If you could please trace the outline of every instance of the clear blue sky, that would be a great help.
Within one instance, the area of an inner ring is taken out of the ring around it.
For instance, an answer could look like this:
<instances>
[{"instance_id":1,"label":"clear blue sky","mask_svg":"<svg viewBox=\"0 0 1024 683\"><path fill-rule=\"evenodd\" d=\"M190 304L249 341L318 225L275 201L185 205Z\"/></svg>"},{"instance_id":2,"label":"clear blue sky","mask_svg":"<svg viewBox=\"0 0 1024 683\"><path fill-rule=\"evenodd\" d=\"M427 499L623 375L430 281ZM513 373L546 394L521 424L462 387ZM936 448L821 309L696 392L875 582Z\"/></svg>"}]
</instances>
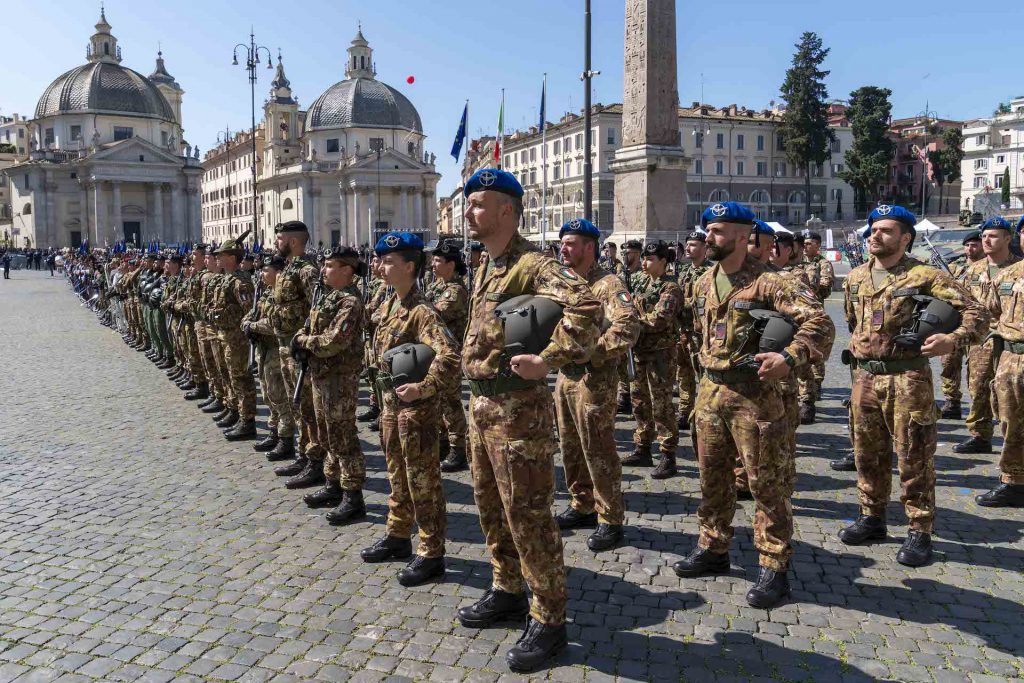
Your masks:
<instances>
[{"instance_id":1,"label":"clear blue sky","mask_svg":"<svg viewBox=\"0 0 1024 683\"><path fill-rule=\"evenodd\" d=\"M474 135L494 132L501 87L506 89L506 132L536 121L542 73L549 73L549 121L582 104L583 0L464 1L460 0L397 0L374 2L315 0L292 2L205 0L107 0L107 17L123 50L125 65L149 75L160 41L168 69L186 91L183 112L186 139L206 151L226 125L235 130L249 126L249 87L243 68L230 66L232 45L247 40L251 23L259 43L283 52L286 72L303 108L328 87L343 78L345 52L360 20L375 53L379 78L405 93L419 109L428 138L426 148L437 155L442 178L438 194L447 194L457 183L456 165L448 153L465 99L470 99L470 129ZM830 49L829 97L844 98L856 87L869 84L891 88L895 116L914 116L927 104L943 118L971 118L990 114L997 103L1024 92L1020 60L1015 54L1024 24L1024 2L974 3L948 0L914 3L873 0L851 3L793 0L772 3L752 0L678 1L679 98L684 105L699 99L704 75L704 102L719 106L731 103L759 109L775 98L801 31L817 31ZM40 93L57 75L84 62L87 42L99 13L99 3L79 0L2 0L9 27L4 36L6 63L0 74L0 113L32 114ZM593 66L603 73L594 80L594 102L622 101L623 0L594 0ZM272 71L261 70L257 87L257 107L268 91Z\"/></svg>"}]
</instances>

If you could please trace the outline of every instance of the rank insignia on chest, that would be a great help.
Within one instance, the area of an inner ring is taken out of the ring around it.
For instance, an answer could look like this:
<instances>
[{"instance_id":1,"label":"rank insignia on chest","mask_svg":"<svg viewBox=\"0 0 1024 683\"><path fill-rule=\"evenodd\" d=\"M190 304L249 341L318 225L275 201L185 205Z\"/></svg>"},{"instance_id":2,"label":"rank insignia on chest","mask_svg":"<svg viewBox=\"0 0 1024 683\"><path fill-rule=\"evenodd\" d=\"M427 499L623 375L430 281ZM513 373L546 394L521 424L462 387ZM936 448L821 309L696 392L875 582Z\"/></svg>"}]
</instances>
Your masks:
<instances>
[{"instance_id":1,"label":"rank insignia on chest","mask_svg":"<svg viewBox=\"0 0 1024 683\"><path fill-rule=\"evenodd\" d=\"M851 284L850 287L850 294L853 295L857 295L859 290L859 284Z\"/></svg>"},{"instance_id":2,"label":"rank insignia on chest","mask_svg":"<svg viewBox=\"0 0 1024 683\"><path fill-rule=\"evenodd\" d=\"M342 322L341 328L341 330L344 334L348 330L350 326L350 322L346 320Z\"/></svg>"},{"instance_id":3,"label":"rank insignia on chest","mask_svg":"<svg viewBox=\"0 0 1024 683\"><path fill-rule=\"evenodd\" d=\"M873 327L877 328L881 327L884 318L882 309L877 309L872 311L871 323Z\"/></svg>"},{"instance_id":4,"label":"rank insignia on chest","mask_svg":"<svg viewBox=\"0 0 1024 683\"><path fill-rule=\"evenodd\" d=\"M1000 296L1005 296L1009 295L1013 293L1013 283L1009 282L1001 282L998 289Z\"/></svg>"},{"instance_id":5,"label":"rank insignia on chest","mask_svg":"<svg viewBox=\"0 0 1024 683\"><path fill-rule=\"evenodd\" d=\"M720 341L725 340L726 336L727 326L725 323L717 323L715 326L715 339Z\"/></svg>"}]
</instances>

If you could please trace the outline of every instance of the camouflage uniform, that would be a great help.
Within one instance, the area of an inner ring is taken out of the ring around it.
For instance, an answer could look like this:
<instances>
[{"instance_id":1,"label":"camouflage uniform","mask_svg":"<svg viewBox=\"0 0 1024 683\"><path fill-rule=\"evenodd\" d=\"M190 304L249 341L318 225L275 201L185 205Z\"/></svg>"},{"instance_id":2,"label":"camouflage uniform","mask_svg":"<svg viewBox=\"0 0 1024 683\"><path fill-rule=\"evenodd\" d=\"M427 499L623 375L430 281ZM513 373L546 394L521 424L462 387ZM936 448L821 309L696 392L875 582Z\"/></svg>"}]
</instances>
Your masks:
<instances>
[{"instance_id":1,"label":"camouflage uniform","mask_svg":"<svg viewBox=\"0 0 1024 683\"><path fill-rule=\"evenodd\" d=\"M666 275L656 280L648 277L634 278L633 299L640 316L640 335L634 347L636 376L631 386L633 411L637 426L634 432L634 444L643 447L650 447L656 435L659 439L661 452L674 456L678 443L678 424L672 402L676 345L678 338L679 309L683 300L683 293L670 276Z\"/></svg>"},{"instance_id":2,"label":"camouflage uniform","mask_svg":"<svg viewBox=\"0 0 1024 683\"><path fill-rule=\"evenodd\" d=\"M298 372L297 366L289 347L292 337L301 327L310 310L315 286L318 279L318 271L314 265L299 255L291 259L276 279L272 295L274 302L269 319L277 339L282 381L289 400L294 396ZM279 436L286 437L298 431L300 451L316 463L321 463L324 457L322 449L314 441L317 429L310 388L305 386L302 392L300 405L291 407L290 422L283 413L279 425Z\"/></svg>"},{"instance_id":3,"label":"camouflage uniform","mask_svg":"<svg viewBox=\"0 0 1024 683\"><path fill-rule=\"evenodd\" d=\"M676 351L678 355L677 379L679 402L679 419L689 422L696 398L697 373L694 364L694 358L699 348L699 341L694 335L694 326L692 316L693 288L700 276L713 265L709 260L699 264L688 263L681 267L678 277L678 283L683 295L682 304L680 308L680 328L679 343Z\"/></svg>"},{"instance_id":4,"label":"camouflage uniform","mask_svg":"<svg viewBox=\"0 0 1024 683\"><path fill-rule=\"evenodd\" d=\"M255 382L248 363L249 343L241 329L241 322L252 306L254 294L251 278L238 270L222 275L213 306L213 320L218 329L217 334L222 349L224 366L227 372L230 385L231 407L237 412L242 423L254 420L256 407Z\"/></svg>"},{"instance_id":5,"label":"camouflage uniform","mask_svg":"<svg viewBox=\"0 0 1024 683\"><path fill-rule=\"evenodd\" d=\"M339 482L343 490L362 490L366 478L365 461L360 447L355 419L359 376L362 369L363 353L361 338L364 310L362 298L354 286L341 290L331 290L310 312L309 323L300 337L301 347L309 352L309 373L311 377L312 399L316 416L317 434L316 442L326 450L324 474L328 482Z\"/></svg>"},{"instance_id":6,"label":"camouflage uniform","mask_svg":"<svg viewBox=\"0 0 1024 683\"><path fill-rule=\"evenodd\" d=\"M197 327L198 323L195 317L195 310L194 299L196 295L198 280L198 273L193 273L184 280L174 301L173 308L176 316L182 320L181 331L187 359L187 364L192 381L198 388L208 385L208 379L203 364L200 347L197 336Z\"/></svg>"},{"instance_id":7,"label":"camouflage uniform","mask_svg":"<svg viewBox=\"0 0 1024 683\"><path fill-rule=\"evenodd\" d=\"M993 346L991 341L986 340L979 344L972 345L966 352L967 362L968 390L971 396L971 405L966 420L967 429L972 436L991 442L993 434L992 384L995 373L993 362ZM986 293L991 286L992 278L990 274L989 261L986 257L970 265L965 271L963 281L973 297L980 302L988 300ZM1011 252L1005 263L999 265L1000 270L1021 260ZM990 311L992 321L999 314L995 311Z\"/></svg>"},{"instance_id":8,"label":"camouflage uniform","mask_svg":"<svg viewBox=\"0 0 1024 683\"><path fill-rule=\"evenodd\" d=\"M438 454L439 400L456 380L459 366L458 345L451 333L420 291L414 287L401 299L394 293L381 305L382 314L372 341L373 357L379 359L390 349L405 343L421 343L430 347L436 355L425 378L419 384L422 396L413 403L400 403L382 367L377 381L381 397L380 437L385 456L391 490L388 502L387 536L408 539L414 523L419 527L419 545L416 553L429 559L445 555L446 508Z\"/></svg>"},{"instance_id":9,"label":"camouflage uniform","mask_svg":"<svg viewBox=\"0 0 1024 683\"><path fill-rule=\"evenodd\" d=\"M367 376L370 387L370 394L369 401L371 406L379 408L380 404L378 392L376 386L376 378L378 370L378 359L373 356L372 340L382 312L382 305L385 299L392 294L392 289L388 286L384 285L382 279L376 278L370 281L370 296L367 302L366 308L365 360L367 367Z\"/></svg>"},{"instance_id":10,"label":"camouflage uniform","mask_svg":"<svg viewBox=\"0 0 1024 683\"><path fill-rule=\"evenodd\" d=\"M251 323L251 331L259 337L256 343L256 356L258 372L264 402L268 404L270 415L267 421L267 428L277 433L279 438L288 439L294 437L294 421L291 410L291 398L283 381L278 341L270 319L274 304L272 289L261 288L260 297L255 314L247 316L247 321Z\"/></svg>"},{"instance_id":11,"label":"camouflage uniform","mask_svg":"<svg viewBox=\"0 0 1024 683\"><path fill-rule=\"evenodd\" d=\"M555 388L555 404L566 483L570 495L572 508L585 515L597 511L601 524L623 525L624 511L621 487L621 463L617 454L613 427L617 401L617 370L628 349L636 342L640 327L639 315L621 279L595 264L584 278L603 307L605 326L589 362L583 365L567 364L560 369Z\"/></svg>"},{"instance_id":12,"label":"camouflage uniform","mask_svg":"<svg viewBox=\"0 0 1024 683\"><path fill-rule=\"evenodd\" d=\"M470 444L474 494L493 569L493 587L506 592L522 593L524 577L533 594L531 616L543 624L559 625L565 622L566 588L561 536L550 509L554 498L554 474L553 399L544 381L529 382L503 369L504 333L494 310L500 303L518 295L530 293L551 298L563 306L563 317L542 357L553 370L569 363L587 363L597 338L601 307L580 277L539 252L517 233L500 256L489 260L477 270L471 297L470 319L462 355L465 375L470 381Z\"/></svg>"},{"instance_id":13,"label":"camouflage uniform","mask_svg":"<svg viewBox=\"0 0 1024 683\"><path fill-rule=\"evenodd\" d=\"M811 289L823 304L832 291L835 279L833 265L819 253L813 259L805 260L801 265ZM831 343L810 366L804 372L797 376L799 399L801 403L813 405L820 397L820 391L824 380L825 364L831 353Z\"/></svg>"},{"instance_id":14,"label":"camouflage uniform","mask_svg":"<svg viewBox=\"0 0 1024 683\"><path fill-rule=\"evenodd\" d=\"M448 282L436 281L427 289L426 297L435 308L455 339L461 344L464 337L468 316L468 304L469 294L458 277ZM448 442L451 448L466 450L467 422L462 400L461 373L458 381L450 383L450 387L440 399L440 408L447 434Z\"/></svg>"},{"instance_id":15,"label":"camouflage uniform","mask_svg":"<svg viewBox=\"0 0 1024 683\"><path fill-rule=\"evenodd\" d=\"M1004 269L995 277L986 293L986 306L992 313L995 322L993 332L1001 341L1002 351L996 358L997 366L994 381L997 409L1004 441L1000 461L1001 483L1024 485L1024 261L1020 261Z\"/></svg>"},{"instance_id":16,"label":"camouflage uniform","mask_svg":"<svg viewBox=\"0 0 1024 683\"><path fill-rule=\"evenodd\" d=\"M197 320L202 321L200 325L197 321L197 332L205 371L210 383L210 393L226 406L230 401L230 394L222 372L222 361L218 358L219 350L219 343L217 337L217 331L211 319L214 292L219 285L220 276L208 270L203 270L198 277L198 296L196 300Z\"/></svg>"},{"instance_id":17,"label":"camouflage uniform","mask_svg":"<svg viewBox=\"0 0 1024 683\"><path fill-rule=\"evenodd\" d=\"M701 343L699 361L705 372L699 384L695 415L702 500L697 512L700 525L699 545L716 553L727 553L732 538L736 496L734 465L738 455L743 460L756 508L754 523L754 542L760 556L760 566L777 571L786 571L791 556L793 463L787 440L787 425L781 390L778 381L758 381L757 371L737 368L739 361L758 352L756 342L749 338L753 322L749 310L768 308L789 316L799 328L787 350L796 367L813 361L835 330L817 297L790 278L747 255L743 268L729 276L733 288L720 302L715 282L720 266L716 265L699 279L694 288L693 312Z\"/></svg>"},{"instance_id":18,"label":"camouflage uniform","mask_svg":"<svg viewBox=\"0 0 1024 683\"><path fill-rule=\"evenodd\" d=\"M895 346L892 338L910 325L915 307L912 296L919 294L940 298L954 306L962 315L962 324L952 335L958 348L977 341L987 328L987 316L967 290L943 272L908 256L898 262L876 292L871 273L875 258L851 271L844 284L846 321L852 334L849 349L855 367L851 399L851 435L858 474L858 489L862 514L884 518L891 487L891 452L896 451L902 490L901 499L912 529L931 534L935 515L935 478L934 461L937 412L929 363L918 351ZM860 361L882 361L890 363L890 368L862 366Z\"/></svg>"}]
</instances>

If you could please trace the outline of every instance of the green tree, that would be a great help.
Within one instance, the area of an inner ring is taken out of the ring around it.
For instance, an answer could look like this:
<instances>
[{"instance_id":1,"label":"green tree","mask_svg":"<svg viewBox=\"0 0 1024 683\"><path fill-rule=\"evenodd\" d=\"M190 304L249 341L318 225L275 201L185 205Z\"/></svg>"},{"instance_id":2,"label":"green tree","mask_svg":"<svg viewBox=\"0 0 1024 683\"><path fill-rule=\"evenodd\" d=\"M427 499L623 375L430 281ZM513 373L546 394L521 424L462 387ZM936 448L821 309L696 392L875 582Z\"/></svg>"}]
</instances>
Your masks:
<instances>
[{"instance_id":1,"label":"green tree","mask_svg":"<svg viewBox=\"0 0 1024 683\"><path fill-rule=\"evenodd\" d=\"M17 151L15 145L8 143L0 143L0 153L14 153Z\"/></svg>"},{"instance_id":2,"label":"green tree","mask_svg":"<svg viewBox=\"0 0 1024 683\"><path fill-rule=\"evenodd\" d=\"M932 176L939 188L939 210L943 212L944 184L955 182L961 178L961 163L964 155L963 148L963 136L960 128L947 128L942 132L940 149L928 151L928 159L931 166ZM945 197L945 213L949 213L948 202L948 197Z\"/></svg>"},{"instance_id":3,"label":"green tree","mask_svg":"<svg viewBox=\"0 0 1024 683\"><path fill-rule=\"evenodd\" d=\"M785 153L789 162L805 170L805 202L807 216L811 211L811 164L821 165L831 157L831 144L835 138L834 132L829 128L827 103L828 91L823 79L831 73L820 68L830 51L823 47L822 39L813 32L803 32L781 88L781 94L787 105L782 117L779 132L783 137Z\"/></svg>"},{"instance_id":4,"label":"green tree","mask_svg":"<svg viewBox=\"0 0 1024 683\"><path fill-rule=\"evenodd\" d=\"M845 169L838 175L853 188L855 211L858 216L863 216L876 194L875 188L887 178L895 145L887 134L892 107L890 102L891 90L874 86L864 86L851 92L847 113L853 134L853 144L845 153Z\"/></svg>"},{"instance_id":5,"label":"green tree","mask_svg":"<svg viewBox=\"0 0 1024 683\"><path fill-rule=\"evenodd\" d=\"M1001 202L1004 206L1009 207L1011 199L1010 196L1010 176L1009 167L1007 166L1004 170L1002 178L1001 197Z\"/></svg>"}]
</instances>

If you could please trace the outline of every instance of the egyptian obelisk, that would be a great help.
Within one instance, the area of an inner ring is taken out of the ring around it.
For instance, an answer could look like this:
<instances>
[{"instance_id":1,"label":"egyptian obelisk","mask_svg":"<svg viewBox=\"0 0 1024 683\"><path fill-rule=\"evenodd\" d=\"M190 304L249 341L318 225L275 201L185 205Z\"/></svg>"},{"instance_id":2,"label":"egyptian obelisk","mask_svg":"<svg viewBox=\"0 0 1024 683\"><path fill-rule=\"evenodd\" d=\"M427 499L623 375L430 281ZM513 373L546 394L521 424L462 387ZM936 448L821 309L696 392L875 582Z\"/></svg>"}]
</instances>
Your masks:
<instances>
[{"instance_id":1,"label":"egyptian obelisk","mask_svg":"<svg viewBox=\"0 0 1024 683\"><path fill-rule=\"evenodd\" d=\"M614 225L611 238L620 244L628 239L673 239L676 234L690 231L686 215L686 158L680 144L676 52L676 23L675 0L626 0L622 134L622 145L610 166L615 174L614 195Z\"/></svg>"}]
</instances>

